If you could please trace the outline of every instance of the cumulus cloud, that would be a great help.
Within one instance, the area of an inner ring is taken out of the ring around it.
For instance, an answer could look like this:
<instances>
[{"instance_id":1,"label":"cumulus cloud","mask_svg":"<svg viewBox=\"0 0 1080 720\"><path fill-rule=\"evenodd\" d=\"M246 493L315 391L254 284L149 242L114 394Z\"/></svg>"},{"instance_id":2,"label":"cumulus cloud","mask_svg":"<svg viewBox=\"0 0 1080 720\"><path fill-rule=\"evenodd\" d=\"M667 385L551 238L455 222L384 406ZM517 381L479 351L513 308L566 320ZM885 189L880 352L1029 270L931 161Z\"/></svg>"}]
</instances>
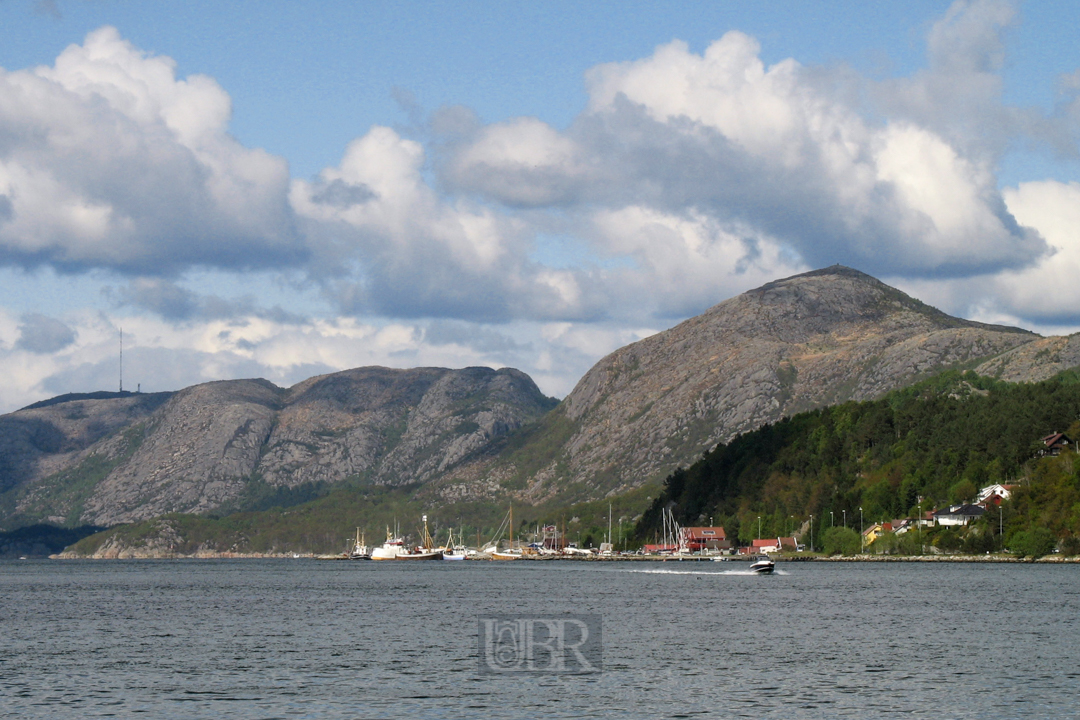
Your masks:
<instances>
[{"instance_id":1,"label":"cumulus cloud","mask_svg":"<svg viewBox=\"0 0 1080 720\"><path fill-rule=\"evenodd\" d=\"M129 274L168 275L192 266L241 268L275 266L297 261L305 254L287 204L288 168L284 160L241 145L226 132L231 110L230 98L212 78L198 75L177 79L171 58L148 55L121 38L115 28L105 27L89 34L82 45L72 45L62 52L53 66L10 72L0 70L0 198L0 264L28 266L47 264L66 271L105 268Z\"/></svg>"},{"instance_id":2,"label":"cumulus cloud","mask_svg":"<svg viewBox=\"0 0 1080 720\"><path fill-rule=\"evenodd\" d=\"M537 121L511 121L476 132L470 143L456 146L446 164L445 179L456 187L510 205L547 200L552 205L574 204L607 213L648 205L650 212L704 218L728 232L770 239L813 267L841 261L871 272L961 276L1024 266L1047 250L1042 237L1014 221L998 192L991 162L953 137L920 120L919 112L875 121L822 78L822 69L808 69L791 59L765 67L757 40L733 30L711 45L699 56L679 40L660 47L647 59L598 66L588 73L589 108L565 135L537 127ZM949 32L936 27L931 40L932 54L943 56L921 80L921 88L956 82L956 73L983 73L998 66L973 60L1003 22L994 3L951 10ZM982 104L960 109L938 97L923 98L926 107L943 116L948 110L974 124ZM848 78L840 72L831 81Z\"/></svg>"},{"instance_id":3,"label":"cumulus cloud","mask_svg":"<svg viewBox=\"0 0 1080 720\"><path fill-rule=\"evenodd\" d=\"M424 179L425 152L422 146L387 127L375 127L349 145L338 167L325 169L315 181L294 180L290 200L321 257L311 271L325 278L329 297L345 312L383 314L398 317L453 317L471 320L504 321L519 317L542 318L580 317L592 311L578 273L549 271L528 260L531 233L520 219L465 200L441 197Z\"/></svg>"},{"instance_id":4,"label":"cumulus cloud","mask_svg":"<svg viewBox=\"0 0 1080 720\"><path fill-rule=\"evenodd\" d=\"M35 353L44 354L57 352L71 345L76 340L76 332L60 320L35 313L31 313L24 316L19 327L19 337L16 343L17 347Z\"/></svg>"},{"instance_id":5,"label":"cumulus cloud","mask_svg":"<svg viewBox=\"0 0 1080 720\"><path fill-rule=\"evenodd\" d=\"M928 30L926 67L906 77L872 80L842 66L805 66L792 58L767 66L757 39L729 31L698 54L677 40L645 57L595 66L585 77L589 103L566 129L526 117L485 124L467 107L441 107L424 121L416 101L398 92L413 127L360 129L337 163L309 179L290 179L285 160L242 145L228 134L230 98L211 77L177 77L172 59L144 53L105 27L65 50L50 67L0 72L0 265L106 271L115 309L149 313L123 319L131 377L145 376L144 389L168 389L208 379L260 375L284 385L318 372L364 365L511 365L529 372L549 394L564 395L599 356L774 278L840 262L882 277L951 312L972 317L1080 325L1075 277L1080 270L1080 186L1046 180L1000 191L996 172L1006 152L1022 143L1075 158L1080 118L1080 73L1062 77L1060 104L1050 113L1010 106L1003 100L1004 32L1018 21L1011 2L959 0ZM0 310L0 369L13 381L0 389L0 407L95 384L113 386L116 324L97 314L62 321ZM249 268L286 278L298 302L267 309L265 295L231 296L256 286L221 287ZM310 304L320 291L322 317Z\"/></svg>"},{"instance_id":6,"label":"cumulus cloud","mask_svg":"<svg viewBox=\"0 0 1080 720\"><path fill-rule=\"evenodd\" d=\"M286 311L277 305L268 308L255 297L250 295L233 298L224 298L214 294L204 294L193 291L180 283L165 279L140 277L133 279L125 286L105 288L104 293L119 308L128 307L150 311L164 319L177 322L200 321L250 316L272 319L281 323L302 323L302 315Z\"/></svg>"}]
</instances>

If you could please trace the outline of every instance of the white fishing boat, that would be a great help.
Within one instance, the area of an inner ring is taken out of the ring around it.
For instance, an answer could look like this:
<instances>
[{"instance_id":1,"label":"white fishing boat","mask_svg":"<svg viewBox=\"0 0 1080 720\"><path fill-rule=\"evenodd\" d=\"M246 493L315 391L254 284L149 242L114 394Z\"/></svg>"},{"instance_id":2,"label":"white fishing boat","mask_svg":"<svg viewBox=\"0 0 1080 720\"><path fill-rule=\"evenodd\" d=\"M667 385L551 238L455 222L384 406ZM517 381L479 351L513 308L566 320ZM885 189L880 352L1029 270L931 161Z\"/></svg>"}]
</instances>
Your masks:
<instances>
[{"instance_id":1,"label":"white fishing boat","mask_svg":"<svg viewBox=\"0 0 1080 720\"><path fill-rule=\"evenodd\" d=\"M767 556L761 555L750 565L750 571L756 574L771 574L774 570L775 564L773 560Z\"/></svg>"},{"instance_id":2,"label":"white fishing boat","mask_svg":"<svg viewBox=\"0 0 1080 720\"><path fill-rule=\"evenodd\" d=\"M386 540L383 545L372 549L369 556L373 560L396 560L399 554L405 552L404 542L402 538L394 536L387 527L387 535Z\"/></svg>"},{"instance_id":3,"label":"white fishing boat","mask_svg":"<svg viewBox=\"0 0 1080 720\"><path fill-rule=\"evenodd\" d=\"M394 560L441 560L443 557L443 550L438 548L433 547L432 539L428 531L427 520L427 516L424 514L423 519L424 524L422 544L419 546L399 552Z\"/></svg>"},{"instance_id":4,"label":"white fishing boat","mask_svg":"<svg viewBox=\"0 0 1080 720\"><path fill-rule=\"evenodd\" d=\"M350 559L369 560L371 559L371 553L370 549L365 543L363 534L358 526L356 538L352 552L350 554Z\"/></svg>"},{"instance_id":5,"label":"white fishing boat","mask_svg":"<svg viewBox=\"0 0 1080 720\"><path fill-rule=\"evenodd\" d=\"M464 561L466 557L465 547L461 546L455 546L453 542L452 529L448 537L446 545L442 548L442 559L449 561Z\"/></svg>"}]
</instances>

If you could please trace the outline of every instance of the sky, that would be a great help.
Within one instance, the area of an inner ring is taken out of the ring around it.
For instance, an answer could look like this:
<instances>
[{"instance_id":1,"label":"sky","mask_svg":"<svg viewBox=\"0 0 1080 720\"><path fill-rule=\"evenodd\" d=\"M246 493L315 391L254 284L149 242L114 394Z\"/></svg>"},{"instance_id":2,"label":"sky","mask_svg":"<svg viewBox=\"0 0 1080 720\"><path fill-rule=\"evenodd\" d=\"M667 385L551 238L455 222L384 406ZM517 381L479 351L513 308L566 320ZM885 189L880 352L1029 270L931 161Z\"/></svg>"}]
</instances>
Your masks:
<instances>
[{"instance_id":1,"label":"sky","mask_svg":"<svg viewBox=\"0 0 1080 720\"><path fill-rule=\"evenodd\" d=\"M562 398L600 357L765 282L837 263L860 269L954 315L1060 335L1080 330L1080 14L1073 2L981 0L905 2L511 2L241 2L89 0L0 0L0 413L66 392L177 389L210 380L263 377L285 387L314 375L360 366L516 367L530 374L545 393Z\"/></svg>"}]
</instances>

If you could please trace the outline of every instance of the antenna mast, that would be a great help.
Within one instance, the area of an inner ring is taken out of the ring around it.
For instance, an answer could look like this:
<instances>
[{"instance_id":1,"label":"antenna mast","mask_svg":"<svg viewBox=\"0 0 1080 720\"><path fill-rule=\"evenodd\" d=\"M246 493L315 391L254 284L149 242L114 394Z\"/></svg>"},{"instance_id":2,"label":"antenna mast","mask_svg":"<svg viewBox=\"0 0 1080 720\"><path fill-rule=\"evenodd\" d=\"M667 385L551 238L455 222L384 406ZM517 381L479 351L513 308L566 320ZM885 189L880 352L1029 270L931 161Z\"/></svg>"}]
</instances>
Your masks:
<instances>
[{"instance_id":1,"label":"antenna mast","mask_svg":"<svg viewBox=\"0 0 1080 720\"><path fill-rule=\"evenodd\" d=\"M123 390L123 337L122 326L120 329L120 363L119 386L119 390L122 394Z\"/></svg>"}]
</instances>

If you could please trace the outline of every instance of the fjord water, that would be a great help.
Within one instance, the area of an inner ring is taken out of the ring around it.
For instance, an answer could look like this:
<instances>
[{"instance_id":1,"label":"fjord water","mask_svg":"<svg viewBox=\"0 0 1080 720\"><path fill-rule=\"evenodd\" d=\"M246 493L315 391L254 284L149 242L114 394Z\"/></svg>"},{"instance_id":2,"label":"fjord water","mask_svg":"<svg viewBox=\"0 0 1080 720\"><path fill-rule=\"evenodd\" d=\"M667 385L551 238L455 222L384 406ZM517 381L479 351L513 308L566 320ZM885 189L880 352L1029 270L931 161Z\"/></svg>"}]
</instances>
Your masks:
<instances>
[{"instance_id":1,"label":"fjord water","mask_svg":"<svg viewBox=\"0 0 1080 720\"><path fill-rule=\"evenodd\" d=\"M670 717L823 718L892 715L941 718L1080 718L1080 566L1008 564L781 563L779 575L760 577L741 572L742 563L538 562L393 564L305 560L11 561L0 562L0 716L27 718L142 717L163 718L652 718ZM477 673L477 615L483 613L549 615L589 612L603 617L603 671L594 675L560 676Z\"/></svg>"}]
</instances>

